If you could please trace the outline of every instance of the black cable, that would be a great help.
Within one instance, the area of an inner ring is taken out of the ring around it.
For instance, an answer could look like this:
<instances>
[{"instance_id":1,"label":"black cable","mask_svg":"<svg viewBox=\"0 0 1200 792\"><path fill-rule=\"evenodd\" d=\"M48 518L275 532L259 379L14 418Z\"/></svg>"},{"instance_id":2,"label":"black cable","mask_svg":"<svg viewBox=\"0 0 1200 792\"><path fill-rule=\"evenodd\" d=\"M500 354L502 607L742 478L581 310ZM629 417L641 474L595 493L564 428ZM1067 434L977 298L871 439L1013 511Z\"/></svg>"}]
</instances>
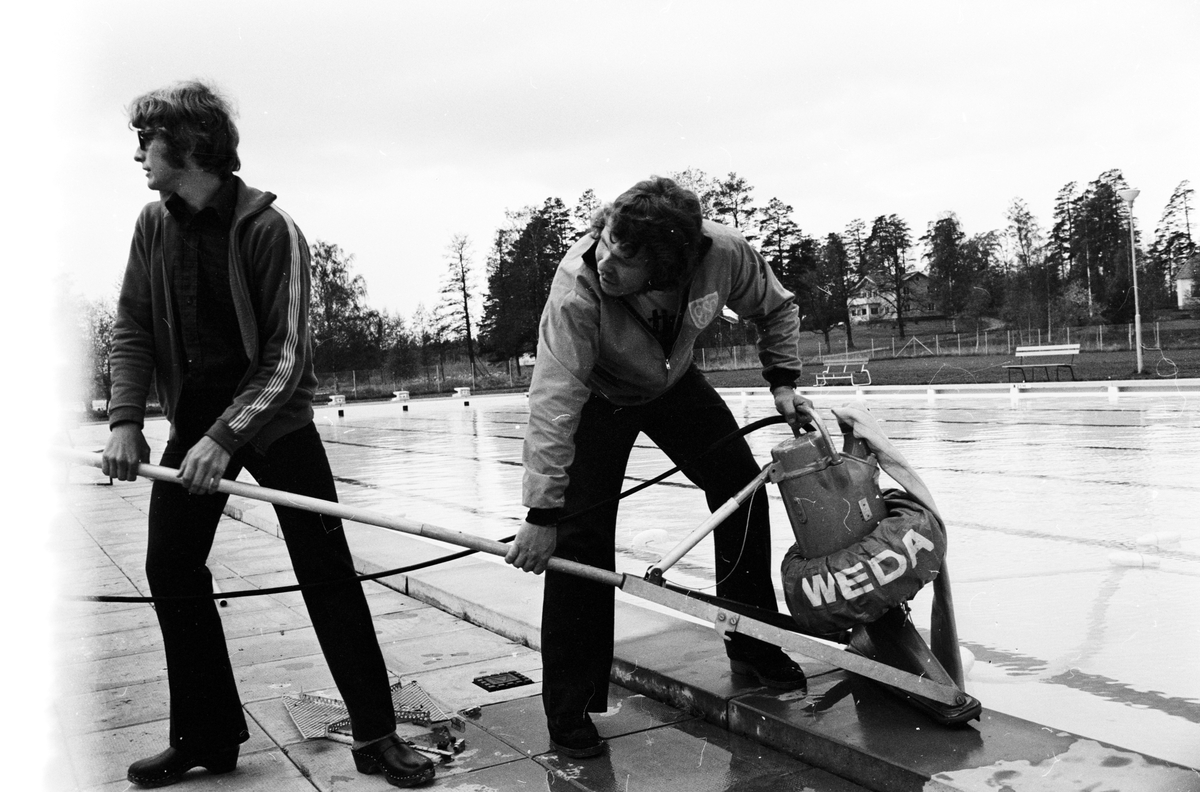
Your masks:
<instances>
[{"instance_id":1,"label":"black cable","mask_svg":"<svg viewBox=\"0 0 1200 792\"><path fill-rule=\"evenodd\" d=\"M69 600L111 603L147 603L199 599L223 600L280 593L286 593L324 586L369 581L426 568L461 558L480 551L468 549L411 565L353 577L342 580L215 593L207 595L151 596L88 595L67 596ZM770 425L784 422L785 418L779 414L753 422L722 437L694 458L674 467L659 475L610 498L591 505L566 516L562 521L573 519L606 505L628 497L671 476L686 466L722 447L727 443ZM516 535L498 540L504 543L511 542Z\"/></svg>"},{"instance_id":2,"label":"black cable","mask_svg":"<svg viewBox=\"0 0 1200 792\"><path fill-rule=\"evenodd\" d=\"M147 603L201 599L222 600L281 593L286 593L328 586L375 580L381 578L421 569L467 556L477 552L477 550L469 549L406 566L363 575L357 575L352 578L305 584L296 584L258 589L238 590L207 595L152 596L84 595L66 597L71 600L113 603ZM498 540L502 542L511 542L516 535Z\"/></svg>"},{"instance_id":3,"label":"black cable","mask_svg":"<svg viewBox=\"0 0 1200 792\"><path fill-rule=\"evenodd\" d=\"M594 510L632 495L652 485L660 482L735 439L767 426L783 422L787 419L780 415L776 415L753 422L730 433L718 440L694 458L672 468L659 475L608 499L596 503L561 518L558 522L565 522L577 518Z\"/></svg>"}]
</instances>

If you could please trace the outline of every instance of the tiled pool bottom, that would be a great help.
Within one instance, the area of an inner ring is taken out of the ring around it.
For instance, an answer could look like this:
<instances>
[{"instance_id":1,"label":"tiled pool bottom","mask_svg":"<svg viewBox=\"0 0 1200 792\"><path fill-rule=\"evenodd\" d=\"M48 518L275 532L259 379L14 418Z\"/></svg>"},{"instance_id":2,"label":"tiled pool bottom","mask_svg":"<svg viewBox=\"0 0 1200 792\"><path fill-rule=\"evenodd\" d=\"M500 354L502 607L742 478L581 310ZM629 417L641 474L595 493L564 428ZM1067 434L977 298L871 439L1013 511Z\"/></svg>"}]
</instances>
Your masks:
<instances>
[{"instance_id":1,"label":"tiled pool bottom","mask_svg":"<svg viewBox=\"0 0 1200 792\"><path fill-rule=\"evenodd\" d=\"M977 659L966 678L969 690L989 708L1194 767L1200 767L1200 602L1200 529L1194 516L1200 485L1196 472L1200 433L1194 396L1125 396L1116 404L1102 397L924 400L870 397L867 404L927 480L950 527L950 565L961 640ZM524 396L457 399L372 404L318 409L318 420L344 502L496 538L511 535L524 511L520 504L521 443L527 412ZM618 527L619 570L639 575L705 517L703 498L679 475L624 502ZM712 548L702 544L673 569L670 578L686 585L711 586ZM671 466L644 437L629 462L630 486ZM743 424L772 414L769 397L730 395L730 405ZM768 486L777 560L793 541L776 490ZM766 462L770 447L790 435L779 426L751 436L756 456ZM831 391L813 396L819 409L843 403L850 394ZM167 429L160 421L147 426L157 460ZM912 603L918 623L928 622L929 598L924 592Z\"/></svg>"}]
</instances>

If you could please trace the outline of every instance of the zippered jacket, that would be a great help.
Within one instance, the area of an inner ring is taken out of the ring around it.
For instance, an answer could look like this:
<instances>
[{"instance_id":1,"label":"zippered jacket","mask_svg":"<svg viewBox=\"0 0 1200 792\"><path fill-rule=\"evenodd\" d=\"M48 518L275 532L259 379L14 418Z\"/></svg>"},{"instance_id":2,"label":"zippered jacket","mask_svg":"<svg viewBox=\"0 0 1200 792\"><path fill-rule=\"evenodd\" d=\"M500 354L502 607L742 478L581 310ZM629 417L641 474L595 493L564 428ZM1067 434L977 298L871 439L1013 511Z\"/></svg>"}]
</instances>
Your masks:
<instances>
[{"instance_id":1,"label":"zippered jacket","mask_svg":"<svg viewBox=\"0 0 1200 792\"><path fill-rule=\"evenodd\" d=\"M261 450L280 437L306 425L313 419L312 400L317 382L313 369L308 327L310 276L308 244L290 217L274 205L275 195L250 188L236 176L237 194L230 236L229 271L231 289L243 347L250 362L230 405L205 434L232 454L248 443ZM166 417L173 423L182 387L184 349L177 333L165 252L179 226L168 210L164 199L145 206L138 218L120 294L114 332L110 426L127 421L143 424L147 397L153 380Z\"/></svg>"},{"instance_id":2,"label":"zippered jacket","mask_svg":"<svg viewBox=\"0 0 1200 792\"><path fill-rule=\"evenodd\" d=\"M758 350L765 380L772 386L794 385L801 371L798 312L792 294L781 286L768 264L736 230L705 219L702 231L712 242L688 284L679 332L669 355L624 300L603 294L596 270L583 257L597 242L590 234L575 243L557 269L540 321L536 361L529 394L530 416L523 447L524 474L523 505L533 509L562 508L568 477L566 472L574 457L573 438L584 404L594 393L617 405L642 405L662 395L678 381L692 363L695 340L719 316L725 305L758 328Z\"/></svg>"}]
</instances>

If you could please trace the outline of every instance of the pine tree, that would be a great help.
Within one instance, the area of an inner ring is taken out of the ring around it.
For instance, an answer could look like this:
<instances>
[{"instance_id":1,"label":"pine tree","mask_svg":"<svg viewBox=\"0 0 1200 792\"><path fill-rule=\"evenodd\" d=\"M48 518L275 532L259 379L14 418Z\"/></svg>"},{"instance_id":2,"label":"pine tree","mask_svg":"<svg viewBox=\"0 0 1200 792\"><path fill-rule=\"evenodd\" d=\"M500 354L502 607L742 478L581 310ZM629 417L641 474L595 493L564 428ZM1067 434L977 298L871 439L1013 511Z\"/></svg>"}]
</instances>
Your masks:
<instances>
[{"instance_id":1,"label":"pine tree","mask_svg":"<svg viewBox=\"0 0 1200 792\"><path fill-rule=\"evenodd\" d=\"M905 315L906 309L905 288L908 272L906 252L911 246L911 238L907 224L896 214L879 216L874 220L870 234L863 245L870 272L880 279L881 293L887 295L895 312L898 332L901 337L905 336Z\"/></svg>"}]
</instances>

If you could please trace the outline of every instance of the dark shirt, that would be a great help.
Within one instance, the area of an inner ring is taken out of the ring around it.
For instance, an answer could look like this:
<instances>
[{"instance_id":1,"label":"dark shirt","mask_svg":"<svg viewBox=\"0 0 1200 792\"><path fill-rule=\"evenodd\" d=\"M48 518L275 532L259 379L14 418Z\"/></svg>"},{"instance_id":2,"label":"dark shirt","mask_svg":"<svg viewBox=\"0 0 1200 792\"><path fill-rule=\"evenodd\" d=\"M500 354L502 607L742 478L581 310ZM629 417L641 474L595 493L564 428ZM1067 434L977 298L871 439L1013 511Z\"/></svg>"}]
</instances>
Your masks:
<instances>
[{"instance_id":1,"label":"dark shirt","mask_svg":"<svg viewBox=\"0 0 1200 792\"><path fill-rule=\"evenodd\" d=\"M176 221L176 234L168 235L167 266L178 325L175 329L184 350L183 391L200 392L230 402L250 363L244 350L230 283L229 247L232 219L237 197L235 180L227 179L204 207L195 213L176 194L167 199L166 207Z\"/></svg>"}]
</instances>

